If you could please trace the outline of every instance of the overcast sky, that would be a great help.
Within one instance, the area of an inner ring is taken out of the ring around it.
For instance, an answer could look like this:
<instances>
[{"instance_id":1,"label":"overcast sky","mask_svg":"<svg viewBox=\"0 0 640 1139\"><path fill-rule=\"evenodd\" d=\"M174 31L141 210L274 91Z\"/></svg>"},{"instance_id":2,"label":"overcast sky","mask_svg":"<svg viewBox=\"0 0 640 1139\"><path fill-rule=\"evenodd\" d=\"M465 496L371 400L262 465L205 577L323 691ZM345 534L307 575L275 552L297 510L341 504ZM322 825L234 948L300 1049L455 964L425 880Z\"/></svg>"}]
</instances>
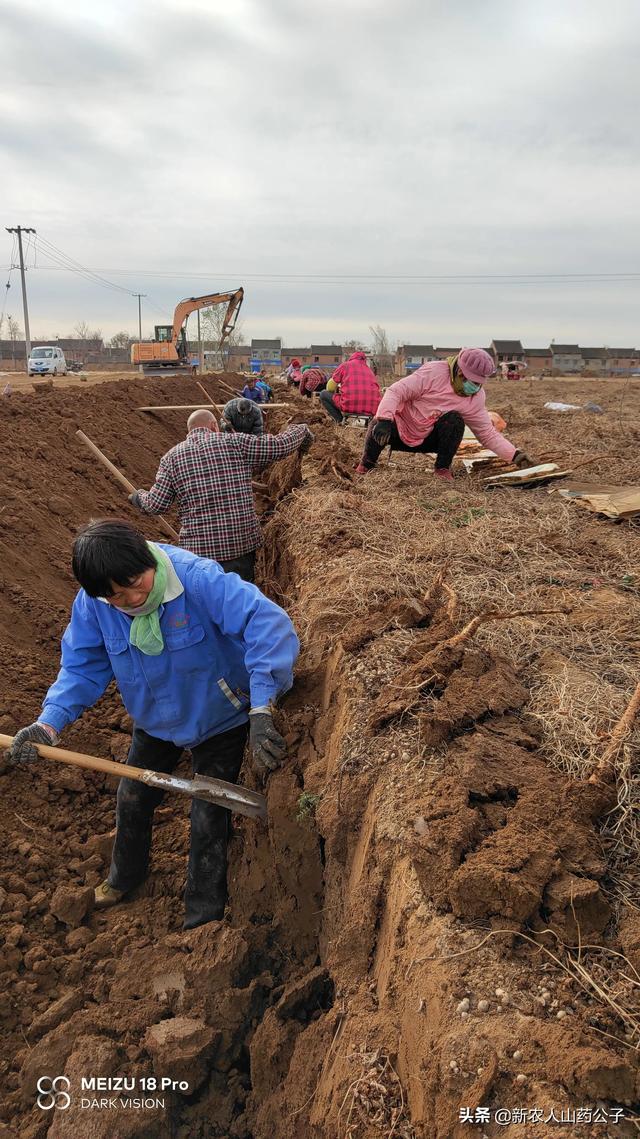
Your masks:
<instances>
[{"instance_id":1,"label":"overcast sky","mask_svg":"<svg viewBox=\"0 0 640 1139\"><path fill-rule=\"evenodd\" d=\"M493 337L518 337L531 346L560 341L640 347L639 280L565 279L554 275L640 273L638 120L640 7L636 0L368 0L54 0L0 0L2 39L0 144L3 283L13 246L3 226L34 226L44 240L131 292L145 292L143 330L167 319L180 298L244 284L243 328L246 336L282 336L289 346L367 337L369 324L381 323L395 342L487 345ZM109 334L137 328L137 300L62 270L43 254L29 249L28 283L33 336L67 335L81 319ZM12 272L7 310L23 324L18 273Z\"/></svg>"}]
</instances>

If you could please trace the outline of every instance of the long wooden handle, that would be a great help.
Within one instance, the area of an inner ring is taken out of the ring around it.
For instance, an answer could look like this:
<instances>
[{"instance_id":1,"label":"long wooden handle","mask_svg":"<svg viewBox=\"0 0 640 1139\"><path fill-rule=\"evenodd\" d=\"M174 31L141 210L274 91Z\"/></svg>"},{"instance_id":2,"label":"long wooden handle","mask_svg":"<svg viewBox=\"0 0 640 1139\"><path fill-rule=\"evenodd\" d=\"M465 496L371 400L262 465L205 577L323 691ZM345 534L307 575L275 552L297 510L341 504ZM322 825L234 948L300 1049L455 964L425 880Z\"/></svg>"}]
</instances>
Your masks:
<instances>
[{"instance_id":1,"label":"long wooden handle","mask_svg":"<svg viewBox=\"0 0 640 1139\"><path fill-rule=\"evenodd\" d=\"M39 755L44 758L90 770L99 771L119 779L128 778L136 780L161 791L171 790L252 817L267 818L266 798L261 794L244 787L206 776L198 775L191 779L140 768L43 744L34 744ZM14 738L0 733L0 747L10 747Z\"/></svg>"},{"instance_id":2,"label":"long wooden handle","mask_svg":"<svg viewBox=\"0 0 640 1139\"><path fill-rule=\"evenodd\" d=\"M120 779L126 774L126 777L141 780L144 773L144 769L133 767L100 757L96 757L43 744L36 744L37 751L44 758L77 766L86 769L100 771ZM0 733L0 746L6 748L10 747L13 741L13 737Z\"/></svg>"},{"instance_id":3,"label":"long wooden handle","mask_svg":"<svg viewBox=\"0 0 640 1139\"><path fill-rule=\"evenodd\" d=\"M235 391L227 384L218 377L216 377L219 386L225 389L229 392L234 396L236 395Z\"/></svg>"},{"instance_id":4,"label":"long wooden handle","mask_svg":"<svg viewBox=\"0 0 640 1139\"><path fill-rule=\"evenodd\" d=\"M116 480L129 494L134 493L136 489L129 481L92 441L82 430L77 430L76 434L95 456L102 465L111 473ZM175 529L170 525L163 516L158 516L157 521L159 526L166 535L173 539L179 539L179 535Z\"/></svg>"},{"instance_id":5,"label":"long wooden handle","mask_svg":"<svg viewBox=\"0 0 640 1139\"><path fill-rule=\"evenodd\" d=\"M158 405L138 407L137 410L148 412L158 412L172 410L192 411L197 410L208 410L210 406L201 403L196 405ZM277 408L293 406L288 402L277 402L275 403L257 403L257 406L263 411ZM238 393L234 393L235 398L243 398Z\"/></svg>"},{"instance_id":6,"label":"long wooden handle","mask_svg":"<svg viewBox=\"0 0 640 1139\"><path fill-rule=\"evenodd\" d=\"M113 476L128 493L134 493L136 489L129 481L92 441L82 430L77 430L76 434L81 440L92 452L98 460Z\"/></svg>"},{"instance_id":7,"label":"long wooden handle","mask_svg":"<svg viewBox=\"0 0 640 1139\"><path fill-rule=\"evenodd\" d=\"M203 393L207 399L210 405L217 411L221 410L219 405L215 404L202 384L198 381L196 381L197 385Z\"/></svg>"}]
</instances>

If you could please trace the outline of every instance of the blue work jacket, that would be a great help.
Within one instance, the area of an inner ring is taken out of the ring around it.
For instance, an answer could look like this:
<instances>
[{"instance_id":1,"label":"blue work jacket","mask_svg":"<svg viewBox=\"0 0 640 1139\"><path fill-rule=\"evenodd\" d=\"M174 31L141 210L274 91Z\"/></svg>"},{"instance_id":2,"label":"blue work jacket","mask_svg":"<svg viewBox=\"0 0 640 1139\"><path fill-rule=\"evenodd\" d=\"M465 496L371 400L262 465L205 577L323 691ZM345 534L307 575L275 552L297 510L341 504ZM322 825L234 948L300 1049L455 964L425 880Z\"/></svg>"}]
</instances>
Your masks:
<instances>
[{"instance_id":1,"label":"blue work jacket","mask_svg":"<svg viewBox=\"0 0 640 1139\"><path fill-rule=\"evenodd\" d=\"M285 611L235 574L226 574L217 563L178 548L157 543L170 559L185 592L161 605L159 610L164 649L158 656L145 655L129 643L131 617L81 589L73 604L71 619L63 637L61 666L57 679L47 693L40 719L60 731L96 703L114 677L134 724L153 736L187 748L247 721L249 708L263 706L291 687L299 643L291 621Z\"/></svg>"}]
</instances>

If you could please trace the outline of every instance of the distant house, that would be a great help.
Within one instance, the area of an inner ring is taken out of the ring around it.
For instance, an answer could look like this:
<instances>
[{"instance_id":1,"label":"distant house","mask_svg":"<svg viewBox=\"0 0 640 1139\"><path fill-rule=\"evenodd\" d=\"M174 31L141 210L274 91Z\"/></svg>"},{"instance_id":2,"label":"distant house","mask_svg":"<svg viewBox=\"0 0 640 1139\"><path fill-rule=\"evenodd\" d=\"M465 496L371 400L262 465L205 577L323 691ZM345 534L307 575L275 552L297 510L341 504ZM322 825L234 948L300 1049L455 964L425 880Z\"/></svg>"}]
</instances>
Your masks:
<instances>
[{"instance_id":1,"label":"distant house","mask_svg":"<svg viewBox=\"0 0 640 1139\"><path fill-rule=\"evenodd\" d=\"M298 359L302 365L311 363L311 347L303 348L283 348L281 352L281 361L283 370L288 368L293 359Z\"/></svg>"},{"instance_id":2,"label":"distant house","mask_svg":"<svg viewBox=\"0 0 640 1139\"><path fill-rule=\"evenodd\" d=\"M435 349L432 345L401 345L397 348L394 368L396 375L402 376L412 372L425 363L438 359Z\"/></svg>"},{"instance_id":3,"label":"distant house","mask_svg":"<svg viewBox=\"0 0 640 1139\"><path fill-rule=\"evenodd\" d=\"M581 352L584 363L584 369L591 373L602 375L608 373L608 363L609 353L607 348L601 347L602 348L594 347L590 348L582 347Z\"/></svg>"},{"instance_id":4,"label":"distant house","mask_svg":"<svg viewBox=\"0 0 640 1139\"><path fill-rule=\"evenodd\" d=\"M250 369L251 349L250 345L233 345L226 349L228 365L229 369L233 371L247 371Z\"/></svg>"},{"instance_id":5,"label":"distant house","mask_svg":"<svg viewBox=\"0 0 640 1139\"><path fill-rule=\"evenodd\" d=\"M584 362L581 350L577 344L573 345L558 345L553 342L550 346L552 354L552 366L554 370L563 373L578 373L582 371L584 367Z\"/></svg>"},{"instance_id":6,"label":"distant house","mask_svg":"<svg viewBox=\"0 0 640 1139\"><path fill-rule=\"evenodd\" d=\"M629 348L608 348L608 361L610 374L623 374L636 371L640 371L640 351Z\"/></svg>"},{"instance_id":7,"label":"distant house","mask_svg":"<svg viewBox=\"0 0 640 1139\"><path fill-rule=\"evenodd\" d=\"M335 370L340 364L343 358L343 349L341 345L313 345L312 343L310 353L310 363L319 365L322 368L327 371Z\"/></svg>"},{"instance_id":8,"label":"distant house","mask_svg":"<svg viewBox=\"0 0 640 1139\"><path fill-rule=\"evenodd\" d=\"M461 351L460 347L455 348L449 347L436 347L434 350L437 359L446 359L451 356L457 355Z\"/></svg>"},{"instance_id":9,"label":"distant house","mask_svg":"<svg viewBox=\"0 0 640 1139\"><path fill-rule=\"evenodd\" d=\"M493 357L497 365L513 361L524 362L525 358L525 352L521 342L518 340L492 340L489 352Z\"/></svg>"},{"instance_id":10,"label":"distant house","mask_svg":"<svg viewBox=\"0 0 640 1139\"><path fill-rule=\"evenodd\" d=\"M539 373L550 371L552 367L552 353L550 348L525 348L525 362L530 372Z\"/></svg>"},{"instance_id":11,"label":"distant house","mask_svg":"<svg viewBox=\"0 0 640 1139\"><path fill-rule=\"evenodd\" d=\"M281 369L281 358L282 342L280 337L276 339L252 339L251 345L250 368L252 372L258 372L263 368L274 368Z\"/></svg>"}]
</instances>

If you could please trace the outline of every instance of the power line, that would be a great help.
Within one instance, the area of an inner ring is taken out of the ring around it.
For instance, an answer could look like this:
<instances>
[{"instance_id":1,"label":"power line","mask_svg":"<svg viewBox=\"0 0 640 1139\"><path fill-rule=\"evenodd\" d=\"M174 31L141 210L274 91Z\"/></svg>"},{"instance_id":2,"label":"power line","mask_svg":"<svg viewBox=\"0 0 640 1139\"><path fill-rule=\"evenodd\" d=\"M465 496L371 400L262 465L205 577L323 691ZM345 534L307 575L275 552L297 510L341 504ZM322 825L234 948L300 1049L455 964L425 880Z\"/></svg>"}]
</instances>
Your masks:
<instances>
[{"instance_id":1,"label":"power line","mask_svg":"<svg viewBox=\"0 0 640 1139\"><path fill-rule=\"evenodd\" d=\"M469 273L447 274L397 274L289 273L232 271L216 269L209 272L162 271L139 268L135 269L113 269L99 271L123 275L135 275L147 277L212 279L210 277L241 277L245 279L255 279L297 281L450 281L504 281L525 280L559 281L577 279L599 280L640 279L640 271L625 271L595 272L587 271L531 273L527 271L504 274ZM127 291L124 287L108 282L111 286ZM97 270L85 269L90 273L97 273Z\"/></svg>"},{"instance_id":2,"label":"power line","mask_svg":"<svg viewBox=\"0 0 640 1139\"><path fill-rule=\"evenodd\" d=\"M272 274L212 272L204 273L167 272L154 270L111 270L104 272L178 280L209 280L213 278L230 277L277 286L297 285L295 286L314 285L321 287L374 286L378 284L392 286L411 285L415 287L430 284L444 286L463 285L471 287L508 286L515 287L528 286L587 285L636 284L640 279L640 273L625 271L605 273L565 273L531 274L524 272L512 274L375 275L323 274ZM98 276L95 271L76 267L47 252L46 256L55 263L50 266L39 266L40 271L47 272L63 271L74 272L85 279L103 285L130 296L137 296L134 292Z\"/></svg>"},{"instance_id":3,"label":"power line","mask_svg":"<svg viewBox=\"0 0 640 1139\"><path fill-rule=\"evenodd\" d=\"M137 294L126 288L108 279L83 265L60 249L47 239L45 239L38 235L38 243L42 254L52 261L61 269L77 273L92 282L130 296L136 296Z\"/></svg>"}]
</instances>

